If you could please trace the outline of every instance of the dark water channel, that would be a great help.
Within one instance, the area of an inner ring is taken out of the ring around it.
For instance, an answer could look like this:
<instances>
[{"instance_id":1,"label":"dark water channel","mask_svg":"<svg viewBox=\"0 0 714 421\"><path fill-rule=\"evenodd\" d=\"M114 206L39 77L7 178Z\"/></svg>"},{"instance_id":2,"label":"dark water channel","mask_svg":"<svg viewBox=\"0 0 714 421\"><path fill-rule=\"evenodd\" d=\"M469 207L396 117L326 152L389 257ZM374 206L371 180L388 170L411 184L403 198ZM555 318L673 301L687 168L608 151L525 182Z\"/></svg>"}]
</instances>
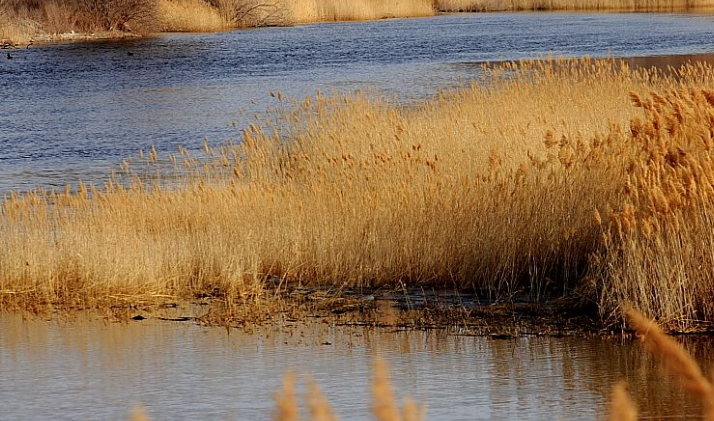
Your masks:
<instances>
[{"instance_id":1,"label":"dark water channel","mask_svg":"<svg viewBox=\"0 0 714 421\"><path fill-rule=\"evenodd\" d=\"M452 86L478 75L479 67L461 64L494 60L541 56L549 52L566 55L635 56L698 54L714 52L714 16L663 14L494 14L445 15L435 18L298 26L204 35L181 34L134 41L66 44L14 51L14 60L0 59L0 192L37 186L60 186L80 180L95 182L102 180L110 167L154 144L161 151L173 151L179 145L198 150L205 137L218 144L235 137L238 131L231 123L244 124L249 117L274 104L267 93L278 90L293 98L316 93L316 89L325 92L370 88L397 101L408 102L428 97L441 87Z\"/></svg>"},{"instance_id":2,"label":"dark water channel","mask_svg":"<svg viewBox=\"0 0 714 421\"><path fill-rule=\"evenodd\" d=\"M274 407L273 394L280 389L282 377L287 370L295 370L299 379L298 396L304 396L306 377L315 378L343 420L370 420L370 367L373 356L379 355L388 360L399 396L410 395L427 404L427 420L603 420L611 385L625 378L642 411L643 420L696 419L700 409L662 374L651 357L639 344L617 338L547 338L529 337L507 340L451 335L441 332L399 332L391 330L342 327L334 328L319 324L278 331L268 329L249 332L201 328L192 324L147 321L124 324L79 320L68 323L29 321L8 314L0 316L0 418L7 421L32 420L125 420L133 406L142 402L154 420L270 420ZM709 368L714 357L711 338L688 339L685 344Z\"/></svg>"}]
</instances>

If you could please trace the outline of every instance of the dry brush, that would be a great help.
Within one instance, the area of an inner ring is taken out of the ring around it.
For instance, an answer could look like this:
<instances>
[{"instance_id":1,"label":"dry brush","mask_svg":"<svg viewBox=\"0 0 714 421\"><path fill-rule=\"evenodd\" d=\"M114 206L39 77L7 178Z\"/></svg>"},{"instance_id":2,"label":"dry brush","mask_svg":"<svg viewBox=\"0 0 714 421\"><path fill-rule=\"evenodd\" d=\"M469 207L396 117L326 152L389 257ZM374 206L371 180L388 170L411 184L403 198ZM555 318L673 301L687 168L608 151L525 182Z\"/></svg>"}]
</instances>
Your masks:
<instances>
[{"instance_id":1,"label":"dry brush","mask_svg":"<svg viewBox=\"0 0 714 421\"><path fill-rule=\"evenodd\" d=\"M124 169L132 185L112 181L102 189L81 185L76 192L38 191L6 198L0 219L0 297L6 301L90 303L107 297L173 294L187 297L211 291L232 297L260 295L266 279L274 277L313 286L428 286L478 291L501 299L524 293L535 299L576 295L586 302L596 302L604 318L617 317L621 305L631 305L681 330L714 317L710 298L714 292L711 218L714 201L712 152L714 120L714 69L708 65L686 66L670 76L654 70L633 70L615 60L537 60L487 68L482 82L441 95L417 107L404 109L364 96L312 97L244 130L241 143L206 149L201 160L186 151L163 158L152 150L141 162L182 182L168 187L138 178L129 165Z\"/></svg>"}]
</instances>

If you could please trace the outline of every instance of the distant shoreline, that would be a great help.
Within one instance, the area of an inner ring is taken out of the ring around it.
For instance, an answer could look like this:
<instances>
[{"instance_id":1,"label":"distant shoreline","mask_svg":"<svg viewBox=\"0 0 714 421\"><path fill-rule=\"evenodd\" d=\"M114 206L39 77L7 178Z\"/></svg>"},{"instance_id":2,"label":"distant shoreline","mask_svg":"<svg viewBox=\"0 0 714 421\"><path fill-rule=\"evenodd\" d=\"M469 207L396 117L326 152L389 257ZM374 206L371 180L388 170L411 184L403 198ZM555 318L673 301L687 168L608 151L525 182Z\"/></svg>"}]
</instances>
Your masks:
<instances>
[{"instance_id":1,"label":"distant shoreline","mask_svg":"<svg viewBox=\"0 0 714 421\"><path fill-rule=\"evenodd\" d=\"M318 4L311 0L301 0L278 6L252 6L248 12L243 11L246 4L254 0L235 0L231 3L214 0L135 0L142 5L135 13L121 13L122 19L115 18L107 11L104 15L84 10L85 6L69 7L77 0L50 0L33 9L28 6L19 7L26 0L0 0L0 47L17 48L31 43L51 43L69 41L109 40L151 37L166 33L213 33L260 27L274 27L337 22L375 21L386 19L405 19L463 13L510 12L603 12L607 13L654 12L692 13L714 12L714 0L699 0L693 5L691 1L681 0L656 1L652 0L607 0L574 2L570 0L416 0L389 3L372 0L357 0L347 3L332 0ZM233 9L227 11L227 3L233 4ZM57 11L63 7L71 10Z\"/></svg>"}]
</instances>

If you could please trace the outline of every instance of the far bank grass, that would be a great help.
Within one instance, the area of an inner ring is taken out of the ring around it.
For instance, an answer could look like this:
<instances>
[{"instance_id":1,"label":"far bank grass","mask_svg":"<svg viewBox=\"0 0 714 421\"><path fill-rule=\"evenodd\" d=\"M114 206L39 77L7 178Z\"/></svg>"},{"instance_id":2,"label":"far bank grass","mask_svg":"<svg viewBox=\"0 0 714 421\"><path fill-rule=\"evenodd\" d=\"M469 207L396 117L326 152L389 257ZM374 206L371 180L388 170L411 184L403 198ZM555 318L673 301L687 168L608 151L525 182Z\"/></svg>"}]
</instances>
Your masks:
<instances>
[{"instance_id":1,"label":"far bank grass","mask_svg":"<svg viewBox=\"0 0 714 421\"><path fill-rule=\"evenodd\" d=\"M714 10L714 0L709 0L437 0L436 5L438 10L446 12L482 12L505 11L605 11L628 12L668 12L679 11Z\"/></svg>"},{"instance_id":2,"label":"far bank grass","mask_svg":"<svg viewBox=\"0 0 714 421\"><path fill-rule=\"evenodd\" d=\"M0 0L0 41L22 44L32 40L59 40L79 37L112 36L121 37L131 34L139 35L160 32L212 32L246 27L267 26L284 26L307 23L337 21L353 21L432 16L439 12L541 11L560 10L635 12L714 11L714 0L587 0L583 1L563 0L45 0L40 2L31 0Z\"/></svg>"},{"instance_id":3,"label":"far bank grass","mask_svg":"<svg viewBox=\"0 0 714 421\"><path fill-rule=\"evenodd\" d=\"M714 321L714 254L714 231L711 224L714 210L714 68L708 65L687 66L668 76L654 70L633 70L617 61L585 59L510 63L488 70L482 82L441 96L408 110L361 96L309 98L244 130L241 144L206 149L204 159L193 157L186 151L162 158L153 151L125 170L130 178L152 166L170 179L179 177L179 186L166 187L137 179L129 187L116 182L97 189L82 186L75 192L35 192L6 198L0 217L0 301L29 304L87 302L105 297L176 296L192 297L206 294L243 298L261 295L269 281L336 288L415 287L467 290L505 299L524 294L534 298L569 296L595 304L605 319L616 316L623 305L632 306L681 330L700 320Z\"/></svg>"},{"instance_id":4,"label":"far bank grass","mask_svg":"<svg viewBox=\"0 0 714 421\"><path fill-rule=\"evenodd\" d=\"M395 0L391 1L375 0L47 0L40 2L28 0L0 0L0 40L22 43L31 39L44 40L62 39L72 32L90 36L95 33L110 34L132 33L143 34L159 32L209 32L248 27L265 26L285 26L303 23L334 21L352 21L432 16L437 12L432 0Z\"/></svg>"}]
</instances>

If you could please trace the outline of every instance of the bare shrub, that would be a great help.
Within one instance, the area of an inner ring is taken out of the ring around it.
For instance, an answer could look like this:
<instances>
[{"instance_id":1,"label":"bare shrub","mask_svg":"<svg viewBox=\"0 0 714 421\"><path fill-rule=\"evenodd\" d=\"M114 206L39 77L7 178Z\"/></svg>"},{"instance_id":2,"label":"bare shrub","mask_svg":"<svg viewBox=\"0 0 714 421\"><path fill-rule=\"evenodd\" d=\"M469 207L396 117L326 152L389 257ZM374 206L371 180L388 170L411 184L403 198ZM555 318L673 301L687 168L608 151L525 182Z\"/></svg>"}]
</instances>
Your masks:
<instances>
[{"instance_id":1,"label":"bare shrub","mask_svg":"<svg viewBox=\"0 0 714 421\"><path fill-rule=\"evenodd\" d=\"M124 31L140 33L150 32L159 27L158 4L157 0L76 0L83 18L82 22L86 29L100 29L112 31Z\"/></svg>"}]
</instances>

